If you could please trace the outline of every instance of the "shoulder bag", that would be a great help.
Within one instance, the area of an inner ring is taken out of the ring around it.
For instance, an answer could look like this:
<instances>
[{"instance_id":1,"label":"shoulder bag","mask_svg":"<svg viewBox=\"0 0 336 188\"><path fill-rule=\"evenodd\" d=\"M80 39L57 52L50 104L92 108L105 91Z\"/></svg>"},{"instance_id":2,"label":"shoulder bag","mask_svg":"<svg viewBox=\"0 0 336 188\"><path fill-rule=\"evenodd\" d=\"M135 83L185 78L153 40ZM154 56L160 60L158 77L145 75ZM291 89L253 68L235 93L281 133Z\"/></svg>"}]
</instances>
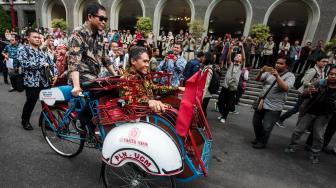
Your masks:
<instances>
[{"instance_id":1,"label":"shoulder bag","mask_svg":"<svg viewBox=\"0 0 336 188\"><path fill-rule=\"evenodd\" d=\"M274 86L276 84L277 80L275 79L271 86L268 89L262 97L258 97L254 102L252 105L252 107L254 110L258 110L259 111L263 109L263 106L264 100L268 94ZM282 74L279 76L281 77L287 73L289 71L287 71Z\"/></svg>"}]
</instances>

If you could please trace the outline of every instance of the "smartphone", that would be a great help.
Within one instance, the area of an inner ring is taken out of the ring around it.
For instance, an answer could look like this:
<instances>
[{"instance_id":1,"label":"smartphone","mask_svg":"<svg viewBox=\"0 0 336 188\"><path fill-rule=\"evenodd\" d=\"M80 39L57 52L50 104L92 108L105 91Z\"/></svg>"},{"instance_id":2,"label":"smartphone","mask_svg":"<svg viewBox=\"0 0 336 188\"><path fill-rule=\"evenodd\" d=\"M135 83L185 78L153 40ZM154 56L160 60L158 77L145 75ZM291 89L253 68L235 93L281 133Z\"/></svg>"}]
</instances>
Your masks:
<instances>
[{"instance_id":1,"label":"smartphone","mask_svg":"<svg viewBox=\"0 0 336 188\"><path fill-rule=\"evenodd\" d=\"M265 68L265 72L272 72L273 68L274 67L270 67L268 66L266 67Z\"/></svg>"}]
</instances>

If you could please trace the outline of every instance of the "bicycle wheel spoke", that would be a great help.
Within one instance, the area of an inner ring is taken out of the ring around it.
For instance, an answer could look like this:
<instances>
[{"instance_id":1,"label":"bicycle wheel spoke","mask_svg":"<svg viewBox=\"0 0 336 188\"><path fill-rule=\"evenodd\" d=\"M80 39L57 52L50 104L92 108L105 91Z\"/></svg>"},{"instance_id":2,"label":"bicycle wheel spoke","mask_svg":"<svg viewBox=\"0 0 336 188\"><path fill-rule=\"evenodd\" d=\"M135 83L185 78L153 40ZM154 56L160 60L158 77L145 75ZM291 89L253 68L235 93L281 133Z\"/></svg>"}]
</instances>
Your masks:
<instances>
[{"instance_id":1,"label":"bicycle wheel spoke","mask_svg":"<svg viewBox=\"0 0 336 188\"><path fill-rule=\"evenodd\" d=\"M65 117L65 111L60 109L54 108L56 109L51 109L50 113L47 113L51 125L48 122L42 114L41 114L43 118L41 123L42 132L46 141L52 149L60 155L68 157L72 157L78 154L82 151L84 145L84 141L81 136L79 132L74 128L75 123L75 119L71 117ZM49 126L57 127L55 125L56 122L58 127L54 129ZM52 118L55 120L51 121ZM50 117L49 116L54 116Z\"/></svg>"}]
</instances>

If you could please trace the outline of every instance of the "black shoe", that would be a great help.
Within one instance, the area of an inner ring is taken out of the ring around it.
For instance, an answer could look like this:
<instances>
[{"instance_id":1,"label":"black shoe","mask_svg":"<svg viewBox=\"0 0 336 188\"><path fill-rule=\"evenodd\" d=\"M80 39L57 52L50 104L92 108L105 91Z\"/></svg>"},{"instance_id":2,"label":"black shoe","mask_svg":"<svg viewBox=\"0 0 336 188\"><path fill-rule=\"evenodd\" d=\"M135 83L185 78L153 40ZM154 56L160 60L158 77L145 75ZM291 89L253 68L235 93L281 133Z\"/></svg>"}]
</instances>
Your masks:
<instances>
[{"instance_id":1,"label":"black shoe","mask_svg":"<svg viewBox=\"0 0 336 188\"><path fill-rule=\"evenodd\" d=\"M254 140L250 142L250 143L254 145L258 143L257 139Z\"/></svg>"},{"instance_id":2,"label":"black shoe","mask_svg":"<svg viewBox=\"0 0 336 188\"><path fill-rule=\"evenodd\" d=\"M8 85L9 85L9 82L7 81L3 82Z\"/></svg>"},{"instance_id":3,"label":"black shoe","mask_svg":"<svg viewBox=\"0 0 336 188\"><path fill-rule=\"evenodd\" d=\"M326 147L322 149L323 152L327 154L334 155L336 155L336 151L335 153L334 149L330 148L326 148Z\"/></svg>"},{"instance_id":4,"label":"black shoe","mask_svg":"<svg viewBox=\"0 0 336 188\"><path fill-rule=\"evenodd\" d=\"M258 143L253 145L252 147L256 149L262 149L266 148L266 145L262 143L258 142Z\"/></svg>"},{"instance_id":5,"label":"black shoe","mask_svg":"<svg viewBox=\"0 0 336 188\"><path fill-rule=\"evenodd\" d=\"M11 89L7 92L12 92L17 90L13 88L14 89Z\"/></svg>"},{"instance_id":6,"label":"black shoe","mask_svg":"<svg viewBox=\"0 0 336 188\"><path fill-rule=\"evenodd\" d=\"M304 148L305 150L310 152L311 150L311 146L307 145L306 144Z\"/></svg>"},{"instance_id":7,"label":"black shoe","mask_svg":"<svg viewBox=\"0 0 336 188\"><path fill-rule=\"evenodd\" d=\"M32 125L28 122L29 123L23 123L22 125L25 130L33 130L33 129Z\"/></svg>"}]
</instances>

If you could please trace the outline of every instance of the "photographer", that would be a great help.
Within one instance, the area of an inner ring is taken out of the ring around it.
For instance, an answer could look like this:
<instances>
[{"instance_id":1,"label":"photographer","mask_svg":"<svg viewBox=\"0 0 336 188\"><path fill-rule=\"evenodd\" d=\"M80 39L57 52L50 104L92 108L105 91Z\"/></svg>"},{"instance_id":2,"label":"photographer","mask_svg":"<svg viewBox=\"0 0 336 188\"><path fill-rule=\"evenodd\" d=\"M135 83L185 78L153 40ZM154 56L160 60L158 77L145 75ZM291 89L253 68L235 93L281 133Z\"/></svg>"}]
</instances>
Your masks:
<instances>
[{"instance_id":1,"label":"photographer","mask_svg":"<svg viewBox=\"0 0 336 188\"><path fill-rule=\"evenodd\" d=\"M336 66L332 66L329 71L327 80L322 80L308 86L304 91L302 96L306 99L302 105L300 109L300 117L296 127L292 135L290 145L286 148L285 152L290 153L295 152L296 147L299 143L301 137L309 127L312 127L313 138L313 142L311 150L312 152L310 158L314 164L319 163L319 154L323 147L324 139L324 135L325 129L328 123L332 116L336 111Z\"/></svg>"},{"instance_id":2,"label":"photographer","mask_svg":"<svg viewBox=\"0 0 336 188\"><path fill-rule=\"evenodd\" d=\"M171 81L171 85L176 87L180 86L180 79L182 78L182 74L184 70L186 64L186 60L181 56L182 50L182 45L180 44L174 44L173 51L173 53L169 52L163 61L162 60L157 68L158 73L160 71L173 74L172 75Z\"/></svg>"},{"instance_id":3,"label":"photographer","mask_svg":"<svg viewBox=\"0 0 336 188\"><path fill-rule=\"evenodd\" d=\"M276 63L275 68L269 67L264 66L258 74L257 73L256 81L260 81L263 82L263 90L260 95L254 106L255 111L253 117L253 124L255 135L255 140L251 142L253 148L257 149L261 149L265 148L268 142L271 133L274 126L276 122L279 118L285 104L288 94L290 88L293 87L295 80L295 75L287 71L290 64L290 60L283 57L277 59Z\"/></svg>"},{"instance_id":4,"label":"photographer","mask_svg":"<svg viewBox=\"0 0 336 188\"><path fill-rule=\"evenodd\" d=\"M245 54L244 50L243 45L240 41L237 46L231 46L229 51L227 60L229 65L224 81L224 84L219 95L218 102L217 101L219 111L221 115L217 118L222 123L224 124L230 111L234 111L235 109L235 99L236 93L238 89L239 80L241 75L242 69L242 67L245 63ZM231 61L231 54L236 54L232 51L237 47L241 49L241 53L235 55L234 59L235 60Z\"/></svg>"}]
</instances>

